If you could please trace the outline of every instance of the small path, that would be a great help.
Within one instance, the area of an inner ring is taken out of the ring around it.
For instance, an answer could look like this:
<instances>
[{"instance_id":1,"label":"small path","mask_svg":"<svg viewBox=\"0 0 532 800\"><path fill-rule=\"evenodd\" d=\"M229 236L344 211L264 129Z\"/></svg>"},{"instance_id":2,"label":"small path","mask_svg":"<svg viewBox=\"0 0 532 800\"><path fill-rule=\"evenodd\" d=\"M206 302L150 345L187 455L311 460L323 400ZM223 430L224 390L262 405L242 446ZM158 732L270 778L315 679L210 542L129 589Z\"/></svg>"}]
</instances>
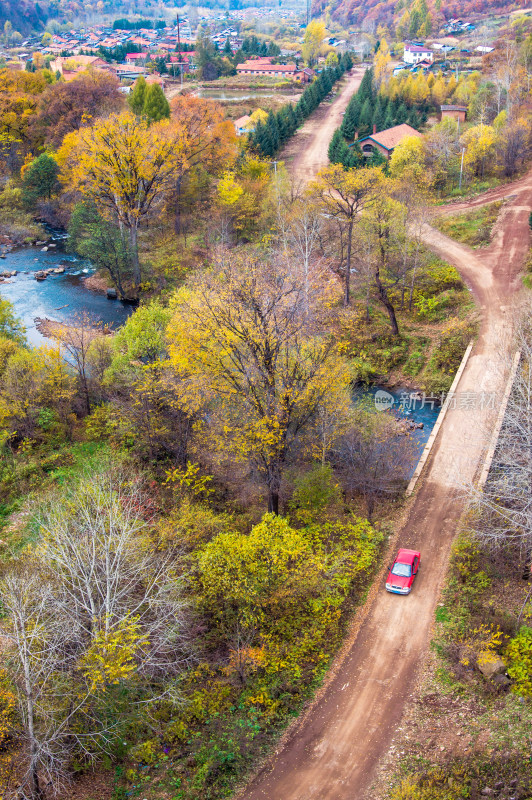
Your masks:
<instances>
[{"instance_id":1,"label":"small path","mask_svg":"<svg viewBox=\"0 0 532 800\"><path fill-rule=\"evenodd\" d=\"M367 66L355 66L342 80L340 91L332 103L322 102L319 106L289 141L279 155L278 160L284 161L291 175L296 179L305 183L313 179L321 168L328 165L328 150L329 144L335 130L342 123L342 115L345 111L350 99L359 87Z\"/></svg>"}]
</instances>

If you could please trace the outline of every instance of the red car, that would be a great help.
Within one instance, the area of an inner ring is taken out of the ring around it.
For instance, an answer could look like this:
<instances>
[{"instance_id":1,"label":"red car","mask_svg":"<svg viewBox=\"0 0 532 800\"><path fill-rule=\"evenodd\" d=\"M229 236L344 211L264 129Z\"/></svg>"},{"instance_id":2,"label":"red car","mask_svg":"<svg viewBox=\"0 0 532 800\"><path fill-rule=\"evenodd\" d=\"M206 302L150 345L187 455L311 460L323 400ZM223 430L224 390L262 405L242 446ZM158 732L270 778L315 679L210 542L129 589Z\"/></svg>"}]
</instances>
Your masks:
<instances>
[{"instance_id":1,"label":"red car","mask_svg":"<svg viewBox=\"0 0 532 800\"><path fill-rule=\"evenodd\" d=\"M405 595L410 593L414 580L419 569L421 555L419 551L404 549L400 549L394 562L389 571L386 583L386 590L390 592Z\"/></svg>"}]
</instances>

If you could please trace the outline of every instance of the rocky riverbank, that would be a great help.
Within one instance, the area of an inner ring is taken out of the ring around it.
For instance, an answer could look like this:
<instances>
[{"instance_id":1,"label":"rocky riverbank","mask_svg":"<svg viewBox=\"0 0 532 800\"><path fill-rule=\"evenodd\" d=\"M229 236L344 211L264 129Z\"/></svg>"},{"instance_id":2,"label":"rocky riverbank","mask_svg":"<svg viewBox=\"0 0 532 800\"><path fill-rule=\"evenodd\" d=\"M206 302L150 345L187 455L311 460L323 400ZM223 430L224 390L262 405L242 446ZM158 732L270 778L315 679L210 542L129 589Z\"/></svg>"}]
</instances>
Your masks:
<instances>
[{"instance_id":1,"label":"rocky riverbank","mask_svg":"<svg viewBox=\"0 0 532 800\"><path fill-rule=\"evenodd\" d=\"M97 273L96 273L82 279L83 284L86 289L102 294L106 294L109 287L109 283L107 279L103 276Z\"/></svg>"}]
</instances>

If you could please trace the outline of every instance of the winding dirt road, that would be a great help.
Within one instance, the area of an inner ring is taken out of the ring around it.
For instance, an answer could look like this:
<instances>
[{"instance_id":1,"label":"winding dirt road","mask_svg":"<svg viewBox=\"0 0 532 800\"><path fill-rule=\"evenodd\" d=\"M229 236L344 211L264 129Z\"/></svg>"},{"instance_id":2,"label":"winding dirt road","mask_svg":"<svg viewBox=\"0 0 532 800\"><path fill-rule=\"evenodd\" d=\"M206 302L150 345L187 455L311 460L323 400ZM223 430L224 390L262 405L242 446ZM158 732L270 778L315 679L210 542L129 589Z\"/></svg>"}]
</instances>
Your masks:
<instances>
[{"instance_id":1,"label":"winding dirt road","mask_svg":"<svg viewBox=\"0 0 532 800\"><path fill-rule=\"evenodd\" d=\"M285 162L290 174L305 182L312 179L320 169L328 164L328 146L335 130L342 123L342 114L346 110L349 100L359 87L367 66L358 66L353 68L343 80L340 92L331 104L323 102L289 141L278 158Z\"/></svg>"},{"instance_id":2,"label":"winding dirt road","mask_svg":"<svg viewBox=\"0 0 532 800\"><path fill-rule=\"evenodd\" d=\"M502 396L505 378L505 355L510 347L511 313L521 294L520 272L531 240L528 219L532 202L532 172L526 178L467 203L452 206L461 210L507 196L490 247L474 251L451 240L427 225L424 232L425 243L459 270L476 299L482 316L481 332L458 386L456 407L448 410L420 484L408 507L404 524L395 539L403 546L422 550L422 568L412 595L404 598L387 594L383 586L384 570L373 586L368 601L356 619L351 635L315 702L286 735L275 754L239 796L243 800L361 800L370 796L372 780L380 758L387 750L413 690L415 678L430 641L435 608L444 579L452 543L464 507L455 488L458 482L473 481L484 456L487 432L497 412L486 407L495 394L495 407ZM305 165L316 162L300 155Z\"/></svg>"}]
</instances>

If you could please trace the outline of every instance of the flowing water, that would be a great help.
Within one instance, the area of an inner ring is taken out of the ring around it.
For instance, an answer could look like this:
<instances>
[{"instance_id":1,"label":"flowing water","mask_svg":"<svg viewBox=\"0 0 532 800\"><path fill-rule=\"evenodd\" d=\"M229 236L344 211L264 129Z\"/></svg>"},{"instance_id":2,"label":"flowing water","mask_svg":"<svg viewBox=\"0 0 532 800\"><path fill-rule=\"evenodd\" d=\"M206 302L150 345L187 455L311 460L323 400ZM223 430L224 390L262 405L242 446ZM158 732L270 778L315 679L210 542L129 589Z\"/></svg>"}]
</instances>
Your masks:
<instances>
[{"instance_id":1,"label":"flowing water","mask_svg":"<svg viewBox=\"0 0 532 800\"><path fill-rule=\"evenodd\" d=\"M68 323L74 320L77 314L87 312L95 319L115 328L120 327L132 312L134 307L116 300L108 300L105 295L86 289L82 279L94 273L91 264L75 255L63 253L61 237L53 239L56 246L44 253L40 247L30 247L14 250L0 261L0 272L17 270L17 275L0 283L0 297L12 302L16 316L25 324L28 342L36 347L48 341L36 328L35 320L39 318ZM65 273L57 275L52 274L43 281L37 281L34 276L36 271L65 266Z\"/></svg>"},{"instance_id":2,"label":"flowing water","mask_svg":"<svg viewBox=\"0 0 532 800\"><path fill-rule=\"evenodd\" d=\"M403 388L389 389L375 385L367 388L356 387L354 394L354 400L362 399L366 402L373 403L381 410L387 408L383 413L391 413L400 419L405 419L415 424L423 424L422 428L413 428L410 432L415 447L416 459L416 465L435 425L440 409L439 403L412 390Z\"/></svg>"}]
</instances>

